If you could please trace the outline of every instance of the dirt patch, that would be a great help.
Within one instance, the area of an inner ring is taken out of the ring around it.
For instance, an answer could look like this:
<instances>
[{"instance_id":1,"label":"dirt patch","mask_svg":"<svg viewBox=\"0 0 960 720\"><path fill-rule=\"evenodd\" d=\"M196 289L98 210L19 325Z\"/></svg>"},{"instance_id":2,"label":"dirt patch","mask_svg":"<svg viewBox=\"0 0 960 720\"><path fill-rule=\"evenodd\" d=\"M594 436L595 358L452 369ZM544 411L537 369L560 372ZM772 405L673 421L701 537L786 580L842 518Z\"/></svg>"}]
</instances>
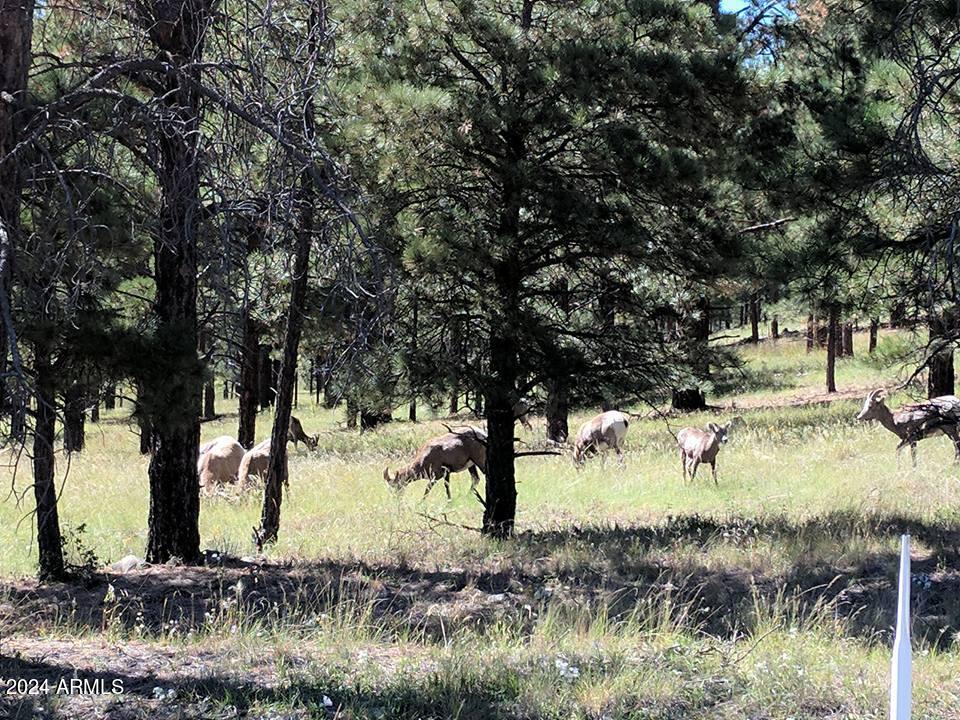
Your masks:
<instances>
[{"instance_id":1,"label":"dirt patch","mask_svg":"<svg viewBox=\"0 0 960 720\"><path fill-rule=\"evenodd\" d=\"M876 389L876 385L843 388L833 393L809 389L803 392L793 395L780 397L738 400L721 406L724 411L743 409L776 409L790 407L799 407L808 405L827 404L838 401L851 400L863 400L870 391ZM888 391L897 386L885 386Z\"/></svg>"}]
</instances>

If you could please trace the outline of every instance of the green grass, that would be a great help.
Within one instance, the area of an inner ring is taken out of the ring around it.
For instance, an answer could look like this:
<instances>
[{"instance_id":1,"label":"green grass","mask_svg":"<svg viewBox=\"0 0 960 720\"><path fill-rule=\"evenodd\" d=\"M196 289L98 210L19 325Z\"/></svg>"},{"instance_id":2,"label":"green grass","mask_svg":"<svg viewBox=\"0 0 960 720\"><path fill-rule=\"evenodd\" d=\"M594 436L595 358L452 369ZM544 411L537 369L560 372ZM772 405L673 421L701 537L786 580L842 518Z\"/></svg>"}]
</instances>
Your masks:
<instances>
[{"instance_id":1,"label":"green grass","mask_svg":"<svg viewBox=\"0 0 960 720\"><path fill-rule=\"evenodd\" d=\"M960 658L953 639L960 626L960 478L949 442L937 438L920 444L918 468L895 461L896 438L878 425L855 422L859 401L734 411L744 419L720 454L718 487L705 467L695 482L684 484L673 439L661 420L631 422L625 467L594 459L578 472L568 456L518 459L519 508L515 541L489 542L467 528L479 525L480 510L465 474L454 476L452 503L438 486L424 501L422 481L397 496L381 479L383 468L404 462L424 439L444 429L439 421L397 422L363 435L342 430L343 414L306 404L296 411L308 432L322 433L318 452L292 452L279 541L259 571L230 566L114 577L115 597L105 600L105 587L34 589L30 501L0 503L0 571L9 581L0 594L0 622L19 643L69 641L80 647L132 643L147 653L172 652L188 666L209 655L211 668L189 677L169 679L179 701L155 700L148 690L128 701L147 714L182 704L215 715L231 705L258 716L287 712L324 717L326 695L342 717L667 718L875 718L884 717L899 532L913 534L915 555L914 627L916 643L915 711L918 717L949 718L960 715ZM66 529L85 525L79 542L105 563L144 549L147 508L146 462L120 409L89 430L87 451L72 458L61 496L61 522ZM252 554L251 528L259 522L260 494L235 492L202 499L202 546L233 556ZM736 396L738 402L772 403L820 383L823 353L807 354L798 340L742 348L748 366L789 376L793 385ZM890 383L895 373L859 356L839 365L840 388ZM235 416L203 425L203 439L235 432ZM534 446L544 432L541 419L531 433L518 428L520 438ZM715 414L671 420L671 426L702 425ZM72 706L52 702L42 707L69 715ZM20 492L28 486L25 466L15 481ZM258 438L266 436L270 418L260 416Z\"/></svg>"}]
</instances>

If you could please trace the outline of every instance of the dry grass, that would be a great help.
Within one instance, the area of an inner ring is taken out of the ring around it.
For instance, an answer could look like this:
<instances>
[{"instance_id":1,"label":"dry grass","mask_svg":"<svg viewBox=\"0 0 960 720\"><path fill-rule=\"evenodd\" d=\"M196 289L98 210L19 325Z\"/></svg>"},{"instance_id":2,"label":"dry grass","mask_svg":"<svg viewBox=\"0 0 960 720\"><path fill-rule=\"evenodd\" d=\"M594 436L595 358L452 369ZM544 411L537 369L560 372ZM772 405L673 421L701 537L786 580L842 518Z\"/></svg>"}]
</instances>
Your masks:
<instances>
[{"instance_id":1,"label":"dry grass","mask_svg":"<svg viewBox=\"0 0 960 720\"><path fill-rule=\"evenodd\" d=\"M126 717L248 717L671 718L874 718L884 714L899 532L915 535L914 627L918 651L915 687L918 717L948 718L960 716L960 662L953 638L960 625L960 486L947 440L924 441L918 468L895 467L893 437L880 427L855 423L856 400L825 405L738 410L745 421L719 456L720 486L703 477L684 486L672 439L661 421L635 421L628 436L626 469L596 460L578 473L568 457L520 459L518 538L510 543L492 543L457 525L478 525L480 509L468 492L468 477L455 477L453 503L438 488L424 501L420 482L398 497L380 479L385 464L396 465L442 426L439 421L394 424L361 436L341 430L337 413L306 406L297 411L308 432L322 431L319 451L293 453L279 544L255 558L249 534L259 515L258 494L233 492L202 500L201 529L209 564L201 568L153 567L122 576L106 573L90 586L35 585L29 521L11 498L0 506L1 572L7 578L0 601L4 656L3 676L53 677L70 671L124 681L127 693L119 707L111 697L7 699L13 716L110 714ZM86 525L79 543L106 563L143 550L146 512L146 463L119 411L91 430L88 450L72 459L62 498L64 526ZM798 342L745 350L789 369L810 361ZM841 383L879 384L890 376L855 359L842 368ZM235 431L229 416L203 427L204 438ZM760 404L779 405L790 393L777 390L751 396ZM540 425L519 435L532 444L543 433ZM706 416L681 420L702 425Z\"/></svg>"}]
</instances>

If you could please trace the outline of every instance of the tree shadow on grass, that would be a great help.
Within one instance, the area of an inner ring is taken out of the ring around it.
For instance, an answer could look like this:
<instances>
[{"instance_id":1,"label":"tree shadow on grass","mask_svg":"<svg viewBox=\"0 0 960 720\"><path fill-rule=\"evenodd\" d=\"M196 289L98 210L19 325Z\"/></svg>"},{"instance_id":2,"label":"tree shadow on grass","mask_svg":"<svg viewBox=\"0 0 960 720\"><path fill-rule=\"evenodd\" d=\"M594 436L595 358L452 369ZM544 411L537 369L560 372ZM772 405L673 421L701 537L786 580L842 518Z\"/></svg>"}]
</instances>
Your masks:
<instances>
[{"instance_id":1,"label":"tree shadow on grass","mask_svg":"<svg viewBox=\"0 0 960 720\"><path fill-rule=\"evenodd\" d=\"M681 627L726 638L754 630L775 607L784 621L801 622L816 615L842 619L846 631L857 637L888 639L895 617L898 535L909 532L915 540L913 608L915 638L941 647L952 644L960 622L960 526L895 516L839 512L801 522L784 518L716 520L697 516L676 517L657 525L572 527L553 531L524 533L502 547L495 563L464 559L456 568L427 569L406 563L384 564L327 562L250 562L210 554L206 567L153 566L125 574L108 573L90 587L29 581L0 584L0 631L33 632L63 623L98 632L106 630L178 637L189 631L217 630L252 623L307 632L321 618L334 616L349 624L375 626L385 637L397 633L439 639L460 628L478 632L501 620L522 633L532 630L545 609L582 620L603 613L614 620L632 618L653 623L670 599L670 621ZM774 559L747 566L751 558L772 552Z\"/></svg>"},{"instance_id":2,"label":"tree shadow on grass","mask_svg":"<svg viewBox=\"0 0 960 720\"><path fill-rule=\"evenodd\" d=\"M175 718L262 717L252 712L257 707L271 717L296 718L319 717L396 718L458 717L464 720L490 720L515 717L521 691L512 668L493 669L475 668L446 673L430 669L418 674L388 675L376 684L358 682L336 666L312 665L308 672L285 678L282 683L267 681L255 673L211 674L202 677L173 673L145 673L134 667L104 669L45 660L0 657L0 676L19 678L35 687L46 680L49 688L56 688L63 678L83 681L89 688L85 699L77 693L58 694L52 690L39 696L0 697L0 713L4 717L33 720L37 717L86 718L92 714L114 718ZM113 695L111 687L121 690Z\"/></svg>"}]
</instances>

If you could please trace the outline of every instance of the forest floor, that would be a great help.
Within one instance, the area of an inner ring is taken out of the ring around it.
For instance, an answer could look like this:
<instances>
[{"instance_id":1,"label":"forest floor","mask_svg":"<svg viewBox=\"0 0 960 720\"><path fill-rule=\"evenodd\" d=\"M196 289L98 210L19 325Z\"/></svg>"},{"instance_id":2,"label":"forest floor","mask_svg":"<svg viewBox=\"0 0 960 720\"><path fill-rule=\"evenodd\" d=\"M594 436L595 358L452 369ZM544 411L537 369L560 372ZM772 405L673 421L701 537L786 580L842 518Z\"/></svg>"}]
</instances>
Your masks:
<instances>
[{"instance_id":1,"label":"forest floor","mask_svg":"<svg viewBox=\"0 0 960 720\"><path fill-rule=\"evenodd\" d=\"M914 711L919 718L956 718L960 708L960 488L949 442L938 438L921 443L918 467L896 466L894 437L881 427L854 421L866 389L902 381L891 360L911 338L888 332L875 358L861 351L838 364L839 399L821 397L824 352L806 353L799 339L736 348L746 363L713 389L714 412L670 420L671 428L739 414L744 421L718 456L719 485L705 473L684 485L672 439L661 419L631 422L625 467L597 459L578 472L566 456L519 460L518 538L506 543L486 541L473 531L481 513L464 477L455 476L451 503L438 487L424 500L420 482L397 497L382 482L383 466L396 467L442 424L397 422L363 435L345 432L340 414L303 402L296 412L309 432L322 432L318 452L294 451L278 545L257 556L249 540L261 497L233 490L202 499L201 530L207 560L202 566L143 566L122 573L112 563L144 550L147 466L121 407L88 428L88 449L71 458L62 493L62 520L82 582L36 583L28 499L10 495L0 509L0 715L18 718L595 718L886 718L899 534L913 535ZM203 439L236 432L230 415L203 426ZM544 431L540 420L520 437L534 447ZM20 494L28 488L23 467L10 485ZM258 437L266 435L270 418L261 416Z\"/></svg>"}]
</instances>

